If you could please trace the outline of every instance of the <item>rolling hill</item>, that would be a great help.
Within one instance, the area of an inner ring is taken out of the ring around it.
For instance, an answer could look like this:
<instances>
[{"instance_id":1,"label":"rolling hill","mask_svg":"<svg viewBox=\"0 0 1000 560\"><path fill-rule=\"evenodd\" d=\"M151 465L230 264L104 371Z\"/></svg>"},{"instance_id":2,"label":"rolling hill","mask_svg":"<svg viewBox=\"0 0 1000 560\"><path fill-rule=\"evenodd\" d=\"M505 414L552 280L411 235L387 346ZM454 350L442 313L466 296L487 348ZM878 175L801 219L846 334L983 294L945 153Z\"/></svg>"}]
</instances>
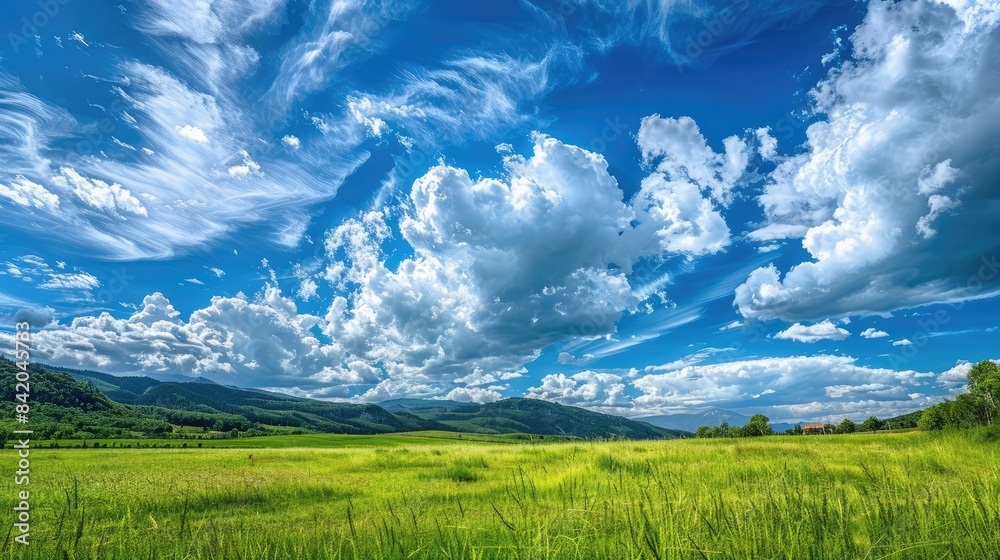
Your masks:
<instances>
[{"instance_id":1,"label":"rolling hill","mask_svg":"<svg viewBox=\"0 0 1000 560\"><path fill-rule=\"evenodd\" d=\"M272 393L233 388L206 381L193 381L184 383L165 382L151 386L131 403L141 409L153 408L159 414L167 416L171 414L158 409L173 410L178 418L185 417L179 412L209 414L227 414L241 417L252 423L299 428L328 433L357 433L362 434L445 429L442 425L406 412L393 413L373 404L346 404L304 399L296 399Z\"/></svg>"},{"instance_id":2,"label":"rolling hill","mask_svg":"<svg viewBox=\"0 0 1000 560\"><path fill-rule=\"evenodd\" d=\"M379 405L327 402L284 395L261 390L225 386L202 377L186 381L164 381L142 376L115 376L93 371L32 365L33 425L41 429L42 437L82 439L101 437L168 437L172 434L263 435L270 433L320 432L324 433L367 434L436 430L494 434L516 433L587 438L659 439L685 436L684 432L664 429L645 423L534 399L511 398L480 405L441 400L397 399ZM0 370L9 370L0 389L8 419L12 416L14 363L4 359L0 364ZM172 379L190 379L175 375Z\"/></svg>"},{"instance_id":3,"label":"rolling hill","mask_svg":"<svg viewBox=\"0 0 1000 560\"><path fill-rule=\"evenodd\" d=\"M161 418L113 401L89 383L76 379L65 373L46 370L36 365L30 366L29 424L34 436L43 439L51 438L62 439L72 438L161 436L172 432L173 428L170 423ZM13 362L5 358L0 358L0 426L9 434L9 430L16 429L20 426L14 423L17 387L15 377L17 369Z\"/></svg>"}]
</instances>

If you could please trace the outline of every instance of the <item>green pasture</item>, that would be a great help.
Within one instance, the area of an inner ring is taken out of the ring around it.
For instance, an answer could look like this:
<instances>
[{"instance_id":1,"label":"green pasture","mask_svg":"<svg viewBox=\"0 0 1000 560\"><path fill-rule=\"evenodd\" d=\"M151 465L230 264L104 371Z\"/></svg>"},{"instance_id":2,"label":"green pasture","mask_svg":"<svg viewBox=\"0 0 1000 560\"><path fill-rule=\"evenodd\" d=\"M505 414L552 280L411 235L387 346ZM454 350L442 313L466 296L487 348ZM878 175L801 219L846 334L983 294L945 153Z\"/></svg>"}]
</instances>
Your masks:
<instances>
[{"instance_id":1,"label":"green pasture","mask_svg":"<svg viewBox=\"0 0 1000 560\"><path fill-rule=\"evenodd\" d=\"M45 559L474 559L734 559L757 558L957 559L997 558L1000 552L1000 446L970 433L919 433L742 439L521 444L473 442L443 433L378 436L277 436L257 439L258 448L37 449L31 453L31 546L16 545L11 533L2 544L2 557ZM13 450L4 450L11 476L0 477L0 501L10 517L15 498ZM239 439L209 443L240 445Z\"/></svg>"}]
</instances>

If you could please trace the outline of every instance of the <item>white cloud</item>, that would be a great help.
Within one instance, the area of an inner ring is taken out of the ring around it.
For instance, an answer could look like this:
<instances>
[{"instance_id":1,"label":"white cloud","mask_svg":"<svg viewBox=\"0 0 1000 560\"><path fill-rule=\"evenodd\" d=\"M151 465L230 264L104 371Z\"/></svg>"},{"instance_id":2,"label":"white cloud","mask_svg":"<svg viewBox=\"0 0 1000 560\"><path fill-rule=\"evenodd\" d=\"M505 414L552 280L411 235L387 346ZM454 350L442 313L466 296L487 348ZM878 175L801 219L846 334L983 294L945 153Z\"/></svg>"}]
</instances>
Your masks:
<instances>
[{"instance_id":1,"label":"white cloud","mask_svg":"<svg viewBox=\"0 0 1000 560\"><path fill-rule=\"evenodd\" d=\"M159 293L147 296L138 310L126 319L117 319L106 313L96 316L77 317L69 324L58 324L33 334L38 347L33 351L37 360L49 363L97 369L113 373L176 373L206 375L230 383L253 386L270 385L298 386L307 390L324 384L309 377L337 367L343 359L336 345L322 345L310 331L321 318L299 313L291 300L283 297L276 287L269 286L252 301L241 294L235 297L214 297L210 306L194 311L185 322L168 299Z\"/></svg>"},{"instance_id":2,"label":"white cloud","mask_svg":"<svg viewBox=\"0 0 1000 560\"><path fill-rule=\"evenodd\" d=\"M66 268L65 263L58 263L55 269L48 264L44 259L36 255L24 255L3 263L0 275L6 275L37 286L39 289L59 291L63 292L64 299L75 301L93 301L92 291L101 285L100 281L93 275L76 267L67 272L63 272Z\"/></svg>"},{"instance_id":3,"label":"white cloud","mask_svg":"<svg viewBox=\"0 0 1000 560\"><path fill-rule=\"evenodd\" d=\"M295 136L291 135L285 135L281 140L281 142L284 146L293 150L297 150L301 148L301 142L299 138Z\"/></svg>"},{"instance_id":4,"label":"white cloud","mask_svg":"<svg viewBox=\"0 0 1000 560\"><path fill-rule=\"evenodd\" d=\"M277 243L295 245L311 217L304 208L334 196L341 181L369 155L358 148L356 137L333 137L315 142L311 150L301 149L294 164L282 159L288 153L262 144L245 99L228 97L220 88L219 96L209 95L162 69L129 60L117 64L118 84L111 89L121 107L115 114L130 114L117 125L129 127L146 152L139 158L118 159L58 151L56 140L84 134L70 115L24 92L21 84L0 75L0 99L6 109L0 121L0 154L6 162L0 185L21 184L18 175L59 197L58 210L39 215L33 227L46 227L59 242L100 258L134 259L167 257L209 244L243 226L255 224ZM144 219L110 220L94 211L124 217L140 216ZM100 142L87 140L80 149L101 150ZM10 205L0 205L0 217L11 220ZM260 148L251 158L245 146ZM196 141L180 137L180 130Z\"/></svg>"},{"instance_id":5,"label":"white cloud","mask_svg":"<svg viewBox=\"0 0 1000 560\"><path fill-rule=\"evenodd\" d=\"M679 66L694 66L707 65L720 56L751 41L761 32L776 26L804 21L826 4L819 2L789 2L778 0L734 0L718 3L693 0L659 0L653 1L631 0L565 0L555 3L542 0L528 0L522 5L534 7L534 14L542 22L537 31L543 33L564 33L580 45L594 52L603 53L619 45L641 46L649 55L656 56L656 49L649 49L651 45L660 47L663 59Z\"/></svg>"},{"instance_id":6,"label":"white cloud","mask_svg":"<svg viewBox=\"0 0 1000 560\"><path fill-rule=\"evenodd\" d=\"M849 337L850 333L846 330L837 326L832 322L827 320L822 322L807 326L797 323L787 329L776 334L774 338L785 340L790 340L807 343L813 343L822 340L843 340Z\"/></svg>"},{"instance_id":7,"label":"white cloud","mask_svg":"<svg viewBox=\"0 0 1000 560\"><path fill-rule=\"evenodd\" d=\"M68 40L77 42L83 46L90 46L86 41L84 35L78 32L73 31L67 36Z\"/></svg>"},{"instance_id":8,"label":"white cloud","mask_svg":"<svg viewBox=\"0 0 1000 560\"><path fill-rule=\"evenodd\" d=\"M335 288L349 290L350 296L334 300L325 321L326 334L369 363L381 363L390 377L367 398L398 393L406 383L447 383L479 369L499 376L520 375L522 366L537 357L543 348L558 341L612 334L619 317L656 291L635 289L628 276L637 261L647 256L696 255L713 249L702 244L701 233L674 231L674 225L699 218L687 215L684 203L672 213L659 213L628 204L601 156L538 134L532 157L506 156L506 179L471 179L466 171L443 165L436 166L413 184L408 211L400 221L400 232L415 254L389 270L381 246L391 234L381 213L368 213L330 232L325 243L331 262L323 275ZM667 179L656 171L654 185L644 184L644 192L656 192ZM684 184L695 191L696 215L703 204L711 205L689 181Z\"/></svg>"},{"instance_id":9,"label":"white cloud","mask_svg":"<svg viewBox=\"0 0 1000 560\"><path fill-rule=\"evenodd\" d=\"M891 344L894 346L910 346L913 344L910 340L906 339L903 339L895 341Z\"/></svg>"},{"instance_id":10,"label":"white cloud","mask_svg":"<svg viewBox=\"0 0 1000 560\"><path fill-rule=\"evenodd\" d=\"M582 64L580 50L567 46L555 46L535 56L518 58L507 54L463 52L443 61L440 68L418 68L406 73L402 85L385 94L359 92L348 99L348 114L370 136L379 137L393 128L403 134L407 143L428 147L438 146L447 142L462 142L469 138L484 139L501 130L531 122L534 118L523 109L523 105L537 100L562 83L559 77L576 75ZM615 130L615 137L625 134L625 130Z\"/></svg>"},{"instance_id":11,"label":"white cloud","mask_svg":"<svg viewBox=\"0 0 1000 560\"><path fill-rule=\"evenodd\" d=\"M777 146L777 141L771 133L770 128L760 128L755 131L755 135L759 145L758 150L762 158L766 161L774 161L778 159Z\"/></svg>"},{"instance_id":12,"label":"white cloud","mask_svg":"<svg viewBox=\"0 0 1000 560\"><path fill-rule=\"evenodd\" d=\"M689 117L682 117L678 119L665 118L655 115L643 119L638 138L644 161L650 165L655 165L656 170L675 180L686 180L709 192L714 200L723 205L728 205L732 199L732 188L745 171L748 161L748 147L744 141L735 136L724 139L724 153L716 153L708 144L694 120Z\"/></svg>"},{"instance_id":13,"label":"white cloud","mask_svg":"<svg viewBox=\"0 0 1000 560\"><path fill-rule=\"evenodd\" d=\"M299 281L299 286L297 296L304 301L308 301L317 296L318 285L311 275L314 270L308 270L300 264L296 264L293 272L295 276Z\"/></svg>"},{"instance_id":14,"label":"white cloud","mask_svg":"<svg viewBox=\"0 0 1000 560\"><path fill-rule=\"evenodd\" d=\"M201 285L204 285L204 282L196 278L189 278L185 279L185 282Z\"/></svg>"},{"instance_id":15,"label":"white cloud","mask_svg":"<svg viewBox=\"0 0 1000 560\"><path fill-rule=\"evenodd\" d=\"M931 382L935 374L910 370L899 371L861 366L852 357L819 355L742 360L716 364L700 364L669 368L662 372L636 376L632 384L641 394L634 399L634 408L628 416L649 415L705 406L743 407L748 399L753 399L753 411L766 413L773 421L816 420L837 420L847 417L859 419L874 413L882 417L908 412L940 400ZM917 399L911 397L912 392L921 394Z\"/></svg>"},{"instance_id":16,"label":"white cloud","mask_svg":"<svg viewBox=\"0 0 1000 560\"><path fill-rule=\"evenodd\" d=\"M262 175L261 171L261 166L250 157L249 153L245 150L241 150L239 155L241 156L242 162L236 165L230 166L228 169L228 173L231 177L241 179L245 178L251 175Z\"/></svg>"},{"instance_id":17,"label":"white cloud","mask_svg":"<svg viewBox=\"0 0 1000 560\"><path fill-rule=\"evenodd\" d=\"M48 279L38 285L40 288L54 290L79 290L88 291L98 287L100 283L97 278L90 274L81 272L82 273L56 273L50 274Z\"/></svg>"},{"instance_id":18,"label":"white cloud","mask_svg":"<svg viewBox=\"0 0 1000 560\"><path fill-rule=\"evenodd\" d=\"M52 177L53 184L72 191L79 199L92 208L113 212L122 211L141 216L147 216L148 212L139 200L134 196L130 190L117 183L110 184L102 180L85 177L72 168L64 167L59 170L59 174Z\"/></svg>"},{"instance_id":19,"label":"white cloud","mask_svg":"<svg viewBox=\"0 0 1000 560\"><path fill-rule=\"evenodd\" d=\"M694 256L718 252L728 245L730 231L722 216L709 199L704 197L696 185L686 181L670 181L663 174L655 173L642 181L641 188L633 201L633 207L640 226L626 233L627 238L636 242L644 241L641 253L653 254L664 251L688 254Z\"/></svg>"},{"instance_id":20,"label":"white cloud","mask_svg":"<svg viewBox=\"0 0 1000 560\"><path fill-rule=\"evenodd\" d=\"M266 108L278 114L286 114L295 102L326 87L335 77L338 71L349 64L357 62L365 53L373 51L375 46L371 44L380 30L392 21L404 20L418 6L418 2L404 1L387 4L374 5L364 0L337 0L315 3L316 14L307 20L299 33L282 49L278 73L265 97Z\"/></svg>"},{"instance_id":21,"label":"white cloud","mask_svg":"<svg viewBox=\"0 0 1000 560\"><path fill-rule=\"evenodd\" d=\"M563 374L546 375L539 386L530 388L524 393L525 397L545 400L571 406L578 406L605 410L621 407L631 407L631 398L624 395L625 386L622 377L614 374L587 371L567 376Z\"/></svg>"},{"instance_id":22,"label":"white cloud","mask_svg":"<svg viewBox=\"0 0 1000 560\"><path fill-rule=\"evenodd\" d=\"M451 400L466 403L483 403L492 402L503 398L502 392L508 388L505 384L501 386L477 387L461 387L453 389L446 394L440 397L441 400Z\"/></svg>"},{"instance_id":23,"label":"white cloud","mask_svg":"<svg viewBox=\"0 0 1000 560\"><path fill-rule=\"evenodd\" d=\"M29 180L22 176L18 176L7 186L0 182L0 196L8 199L19 206L39 209L56 210L59 205L59 197L49 191L41 185Z\"/></svg>"},{"instance_id":24,"label":"white cloud","mask_svg":"<svg viewBox=\"0 0 1000 560\"><path fill-rule=\"evenodd\" d=\"M182 138L198 143L208 143L209 141L208 137L202 129L189 125L180 126L178 125L174 128Z\"/></svg>"},{"instance_id":25,"label":"white cloud","mask_svg":"<svg viewBox=\"0 0 1000 560\"><path fill-rule=\"evenodd\" d=\"M735 137L724 139L725 153L716 153L708 145L695 122L689 117L674 119L654 115L643 119L637 136L644 163L655 171L643 180L639 191L631 203L637 225L625 231L622 236L625 243L632 245L637 257L664 252L677 253L695 256L719 252L730 243L730 231L719 209L731 201L733 188L748 164L745 142Z\"/></svg>"},{"instance_id":26,"label":"white cloud","mask_svg":"<svg viewBox=\"0 0 1000 560\"><path fill-rule=\"evenodd\" d=\"M990 259L997 249L990 238L980 235L995 223L995 212L989 210L1000 166L1000 82L993 54L1000 46L1000 6L986 1L952 2L921 0L903 3L869 2L868 15L852 36L853 57L836 68L812 91L817 113L826 117L808 128L806 151L782 161L771 175L760 201L768 221L751 236L760 240L799 236L812 259L781 273L773 266L756 270L736 292L736 303L744 317L795 321L847 315L883 313L919 305L987 296L1000 288L1000 274Z\"/></svg>"},{"instance_id":27,"label":"white cloud","mask_svg":"<svg viewBox=\"0 0 1000 560\"><path fill-rule=\"evenodd\" d=\"M944 212L957 207L958 203L947 196L935 195L931 195L928 200L929 213L919 219L915 227L917 232L925 239L929 239L935 236L937 232L932 226L933 222Z\"/></svg>"},{"instance_id":28,"label":"white cloud","mask_svg":"<svg viewBox=\"0 0 1000 560\"><path fill-rule=\"evenodd\" d=\"M938 381L947 388L960 388L964 389L968 381L968 375L974 365L969 362L962 362L948 370L939 376Z\"/></svg>"},{"instance_id":29,"label":"white cloud","mask_svg":"<svg viewBox=\"0 0 1000 560\"><path fill-rule=\"evenodd\" d=\"M861 333L861 336L868 339L873 339L889 337L889 334L883 331L873 328L869 328Z\"/></svg>"}]
</instances>

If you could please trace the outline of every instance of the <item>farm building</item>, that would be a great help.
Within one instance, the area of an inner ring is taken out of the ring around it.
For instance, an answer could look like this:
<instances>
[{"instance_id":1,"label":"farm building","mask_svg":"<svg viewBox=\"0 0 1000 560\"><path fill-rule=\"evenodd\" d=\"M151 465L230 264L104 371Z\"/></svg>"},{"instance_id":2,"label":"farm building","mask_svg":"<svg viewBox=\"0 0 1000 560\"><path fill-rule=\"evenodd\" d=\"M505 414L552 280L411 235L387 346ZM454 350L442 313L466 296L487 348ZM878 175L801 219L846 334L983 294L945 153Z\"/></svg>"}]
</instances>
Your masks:
<instances>
[{"instance_id":1,"label":"farm building","mask_svg":"<svg viewBox=\"0 0 1000 560\"><path fill-rule=\"evenodd\" d=\"M804 435L822 435L827 433L827 431L824 424L805 424L802 428Z\"/></svg>"}]
</instances>

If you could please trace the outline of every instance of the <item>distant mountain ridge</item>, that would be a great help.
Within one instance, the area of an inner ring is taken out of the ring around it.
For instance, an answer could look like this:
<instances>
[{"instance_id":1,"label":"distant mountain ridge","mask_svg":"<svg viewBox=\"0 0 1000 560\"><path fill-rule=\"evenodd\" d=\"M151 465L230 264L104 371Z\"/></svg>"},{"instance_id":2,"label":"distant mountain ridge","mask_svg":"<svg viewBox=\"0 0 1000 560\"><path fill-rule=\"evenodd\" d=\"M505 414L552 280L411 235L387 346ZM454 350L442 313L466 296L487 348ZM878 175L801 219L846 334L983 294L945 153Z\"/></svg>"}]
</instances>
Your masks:
<instances>
[{"instance_id":1,"label":"distant mountain ridge","mask_svg":"<svg viewBox=\"0 0 1000 560\"><path fill-rule=\"evenodd\" d=\"M661 428L648 423L590 411L580 408L567 406L542 400L512 397L484 404L412 399L389 401L388 408L403 408L420 417L438 422L458 431L485 433L501 433L518 432L557 436L571 436L589 438L664 439L683 437L692 435L684 431Z\"/></svg>"},{"instance_id":2,"label":"distant mountain ridge","mask_svg":"<svg viewBox=\"0 0 1000 560\"><path fill-rule=\"evenodd\" d=\"M145 433L131 425L108 431L106 436L97 435L108 414L134 417L132 424L155 426L155 434L164 435L177 427L215 433L236 431L250 435L262 435L278 429L281 433L297 430L312 432L366 434L434 430L461 431L488 434L518 433L586 438L660 439L688 436L682 431L660 429L650 424L534 399L511 398L484 404L428 399L395 399L377 404L340 403L301 398L261 390L225 386L207 378L170 376L184 381L163 381L144 376L116 376L94 371L60 367L34 366L34 376L53 386L71 386L86 396L76 400L99 402L104 415L100 421L85 421L87 437L139 437ZM57 403L61 412L54 413L53 418L72 413L61 409L73 407L71 401ZM64 426L59 426L61 437L69 437Z\"/></svg>"},{"instance_id":3,"label":"distant mountain ridge","mask_svg":"<svg viewBox=\"0 0 1000 560\"><path fill-rule=\"evenodd\" d=\"M743 426L750 420L750 416L729 410L714 407L695 412L652 416L635 418L637 420L646 422L662 428L690 432L696 431L698 427L703 426L715 427L725 422L732 426ZM772 428L778 433L794 427L797 423L786 423L772 422Z\"/></svg>"}]
</instances>

